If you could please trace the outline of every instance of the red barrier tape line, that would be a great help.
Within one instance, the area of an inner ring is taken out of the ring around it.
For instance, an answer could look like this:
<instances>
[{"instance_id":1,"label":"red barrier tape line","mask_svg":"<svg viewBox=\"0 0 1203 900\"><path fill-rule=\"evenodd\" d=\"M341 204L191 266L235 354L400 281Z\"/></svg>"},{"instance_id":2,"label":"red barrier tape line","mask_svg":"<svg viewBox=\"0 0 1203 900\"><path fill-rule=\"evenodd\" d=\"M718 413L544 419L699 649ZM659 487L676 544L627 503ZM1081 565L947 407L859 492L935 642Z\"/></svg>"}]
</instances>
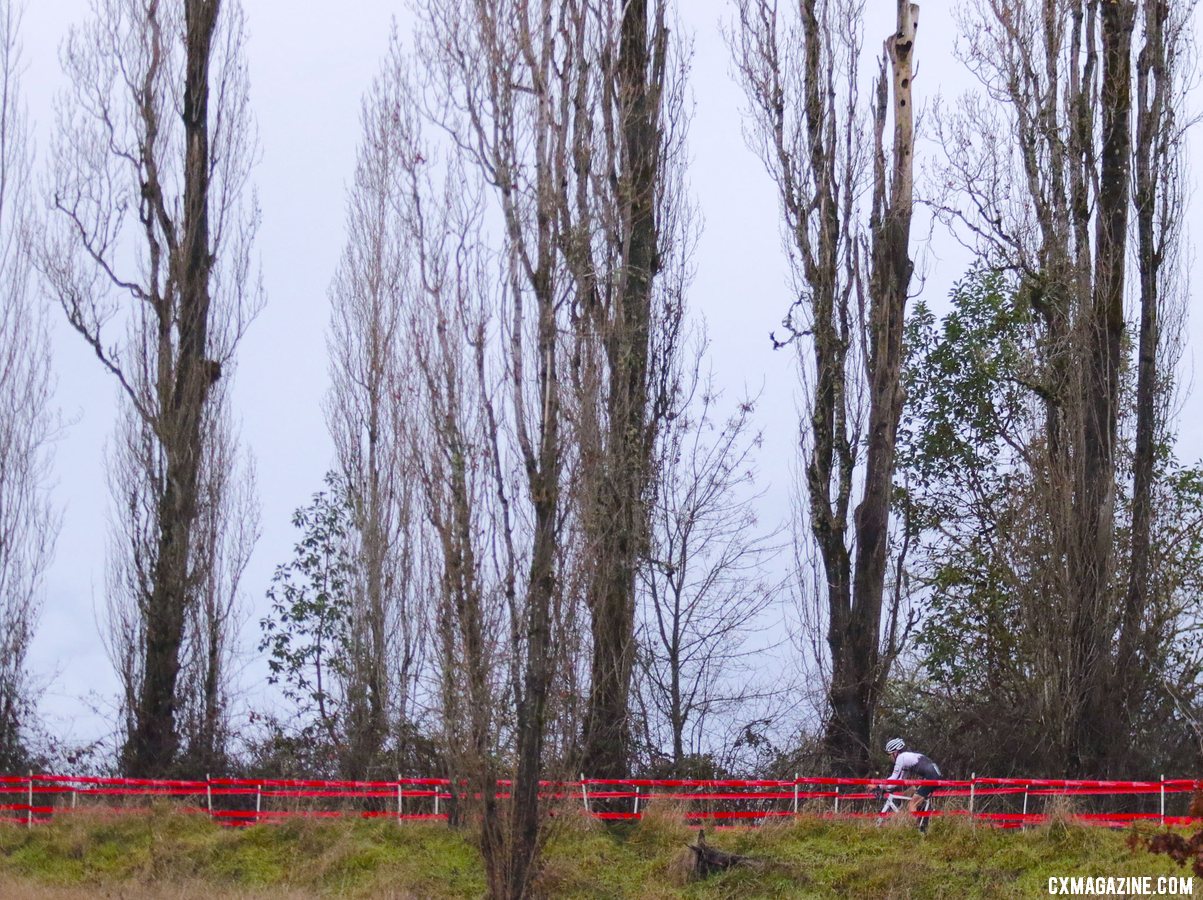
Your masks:
<instances>
[{"instance_id":1,"label":"red barrier tape line","mask_svg":"<svg viewBox=\"0 0 1203 900\"><path fill-rule=\"evenodd\" d=\"M929 785L948 788L976 786L980 788L997 787L1090 791L1137 792L1179 792L1201 790L1203 781L1190 779L1175 779L1162 782L1146 781L1119 781L981 777L972 781L942 780L897 780L812 777L794 781L733 779L586 779L582 782L540 781L540 787L574 788L609 785L632 787L723 788L791 788L795 785L860 786L883 784ZM203 790L211 786L259 788L275 787L362 790L395 789L399 785L450 786L450 780L443 778L405 778L387 781L359 781L215 778L210 781L120 778L112 777L34 774L35 792L42 783L123 787L152 787ZM15 789L28 788L31 776L0 776L0 784L11 784ZM499 780L498 786L510 787L510 780Z\"/></svg>"},{"instance_id":2,"label":"red barrier tape line","mask_svg":"<svg viewBox=\"0 0 1203 900\"><path fill-rule=\"evenodd\" d=\"M1193 790L1199 789L1203 782L1196 779L1178 779L1164 781L1120 781L1008 778L979 777L975 779L975 783L981 785L1029 785L1034 787L1081 788L1109 788L1114 789L1138 787L1160 788L1164 784L1167 789L1174 787Z\"/></svg>"},{"instance_id":3,"label":"red barrier tape line","mask_svg":"<svg viewBox=\"0 0 1203 900\"><path fill-rule=\"evenodd\" d=\"M858 778L801 778L796 781L777 781L658 779L633 779L621 780L587 779L574 785L587 787L606 785L678 788L726 788L747 787L792 789L794 785L810 785L865 787L882 784L893 785L929 785L942 788L966 788L987 784L1013 788L1022 791L1026 786L1037 787L1060 786L1064 789L1097 789L1103 787L1114 789L1115 785L1128 785L1139 790L1158 791L1163 787L1161 782L1104 783L1100 782L1052 782L1048 780L1004 779L949 780ZM1198 783L1190 781L1170 782L1166 781L1165 790L1193 790ZM602 796L606 791L590 792L590 796Z\"/></svg>"},{"instance_id":4,"label":"red barrier tape line","mask_svg":"<svg viewBox=\"0 0 1203 900\"><path fill-rule=\"evenodd\" d=\"M777 801L792 800L795 796L793 792L780 792L769 794L750 794L728 793L703 794L685 793L676 794L668 793L641 794L637 795L633 792L615 795L614 799L641 797L642 801L655 799L694 802L749 801ZM589 796L590 800L599 799L606 799L606 795L600 792L596 794L591 792ZM805 795L800 792L797 796L801 799Z\"/></svg>"},{"instance_id":5,"label":"red barrier tape line","mask_svg":"<svg viewBox=\"0 0 1203 900\"><path fill-rule=\"evenodd\" d=\"M31 777L35 783L46 782L68 785L129 786L191 788L203 790L209 786L241 786L254 788L259 786L380 789L402 785L446 786L451 783L445 778L405 778L387 781L346 781L278 779L245 779L215 778L209 781L190 780L143 779L94 776L68 776L48 774L35 774ZM30 776L0 776L0 784L12 784L18 787L28 787Z\"/></svg>"},{"instance_id":6,"label":"red barrier tape line","mask_svg":"<svg viewBox=\"0 0 1203 900\"><path fill-rule=\"evenodd\" d=\"M796 782L783 780L738 780L690 779L585 779L575 784L589 786L610 784L649 787L793 787ZM818 783L820 779L799 779L798 783Z\"/></svg>"},{"instance_id":7,"label":"red barrier tape line","mask_svg":"<svg viewBox=\"0 0 1203 900\"><path fill-rule=\"evenodd\" d=\"M36 774L31 777L34 782L47 782L71 784L84 784L118 786L160 787L169 788L204 788L208 783L204 781L186 780L152 779L88 776L69 776ZM11 776L0 779L9 783L16 782L28 785L31 776Z\"/></svg>"},{"instance_id":8,"label":"red barrier tape line","mask_svg":"<svg viewBox=\"0 0 1203 900\"><path fill-rule=\"evenodd\" d=\"M812 799L832 799L838 796L842 800L866 800L874 797L870 792L852 793L838 793L834 791L797 791L726 793L647 793L631 791L589 791L589 800L632 799L638 797L642 800L729 801L774 801L791 800L796 796L799 800ZM1028 793L1033 796L1119 796L1157 794L1157 790L1142 790L1119 794L1108 791L1089 789L1071 792L1048 789L1027 791L1023 788L989 788L975 790L976 797L1016 796ZM970 795L970 791L962 787L951 790L945 788L937 790L940 797L966 797ZM932 784L940 789L940 783L924 782L882 782L909 786L915 784Z\"/></svg>"},{"instance_id":9,"label":"red barrier tape line","mask_svg":"<svg viewBox=\"0 0 1203 900\"><path fill-rule=\"evenodd\" d=\"M258 792L254 789L215 789L211 792L213 796L254 796L258 793L264 798L294 799L299 798L333 798L356 799L389 798L395 800L397 796L397 789L347 792L319 790L295 790L281 789L265 790ZM407 797L435 797L435 792L412 792L404 794ZM446 798L450 795L438 794L442 798Z\"/></svg>"},{"instance_id":10,"label":"red barrier tape line","mask_svg":"<svg viewBox=\"0 0 1203 900\"><path fill-rule=\"evenodd\" d=\"M205 789L162 789L142 790L135 788L117 788L92 788L73 791L66 789L59 791L40 791L35 787L33 794L44 793L76 793L82 796L116 796L161 797L204 796Z\"/></svg>"},{"instance_id":11,"label":"red barrier tape line","mask_svg":"<svg viewBox=\"0 0 1203 900\"><path fill-rule=\"evenodd\" d=\"M332 789L336 788L355 789L381 789L390 787L395 789L397 785L412 785L428 787L450 787L450 780L443 778L405 778L387 781L348 781L326 780L264 779L248 779L214 778L210 783L214 786L251 787L317 788ZM207 782L200 782L202 786Z\"/></svg>"},{"instance_id":12,"label":"red barrier tape line","mask_svg":"<svg viewBox=\"0 0 1203 900\"><path fill-rule=\"evenodd\" d=\"M78 794L82 796L202 796L210 793L214 796L245 796L260 793L265 797L295 798L340 797L350 799L391 797L397 797L397 787L386 783L379 788L371 790L334 790L267 788L257 792L257 787L217 787L207 790L205 786L180 788L148 788L92 787L76 788L54 785L35 785L32 792L36 794ZM444 799L451 798L449 793L430 790L403 790L402 795L407 798L439 797ZM27 785L18 791L0 793L29 793Z\"/></svg>"},{"instance_id":13,"label":"red barrier tape line","mask_svg":"<svg viewBox=\"0 0 1203 900\"><path fill-rule=\"evenodd\" d=\"M397 794L397 786L386 786L380 789L368 791L345 791L331 790L274 788L265 787L260 791L255 787L214 787L211 792L213 796L252 796L258 793L265 797L296 798L313 797L339 797L349 799L384 797L396 798ZM403 790L403 797L417 799L438 797L444 799L451 798L451 793L431 790ZM203 790L198 793L204 794Z\"/></svg>"}]
</instances>

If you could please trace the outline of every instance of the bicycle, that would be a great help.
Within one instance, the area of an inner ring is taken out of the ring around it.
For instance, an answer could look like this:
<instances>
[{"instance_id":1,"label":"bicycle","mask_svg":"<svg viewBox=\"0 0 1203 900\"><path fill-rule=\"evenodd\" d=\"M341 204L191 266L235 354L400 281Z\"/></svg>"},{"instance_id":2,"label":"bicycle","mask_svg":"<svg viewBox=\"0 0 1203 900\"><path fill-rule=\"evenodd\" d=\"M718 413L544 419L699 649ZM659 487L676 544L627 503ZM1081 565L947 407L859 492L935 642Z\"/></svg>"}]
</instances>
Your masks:
<instances>
[{"instance_id":1,"label":"bicycle","mask_svg":"<svg viewBox=\"0 0 1203 900\"><path fill-rule=\"evenodd\" d=\"M891 815L904 810L906 805L913 797L909 794L899 793L876 786L871 792L877 800L882 801L883 804L876 821L878 827L882 826ZM924 814L918 816L918 827L921 833L926 834L930 816L925 815L931 811L931 795L924 798L915 812Z\"/></svg>"}]
</instances>

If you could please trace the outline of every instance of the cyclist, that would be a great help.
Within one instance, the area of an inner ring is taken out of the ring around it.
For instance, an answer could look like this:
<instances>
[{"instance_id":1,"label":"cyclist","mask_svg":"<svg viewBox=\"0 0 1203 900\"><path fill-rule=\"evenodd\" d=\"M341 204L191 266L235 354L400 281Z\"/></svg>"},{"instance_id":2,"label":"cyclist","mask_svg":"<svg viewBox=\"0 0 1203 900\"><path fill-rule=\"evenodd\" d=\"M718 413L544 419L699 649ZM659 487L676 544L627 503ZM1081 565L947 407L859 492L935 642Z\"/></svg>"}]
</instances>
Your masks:
<instances>
[{"instance_id":1,"label":"cyclist","mask_svg":"<svg viewBox=\"0 0 1203 900\"><path fill-rule=\"evenodd\" d=\"M924 779L936 780L942 777L939 767L924 754L907 750L905 743L901 738L895 737L888 741L884 748L894 760L894 769L889 778L893 780ZM931 785L906 788L900 792L909 796L907 809L912 813L916 812L920 806L935 791ZM899 786L894 786L889 789L897 792Z\"/></svg>"}]
</instances>

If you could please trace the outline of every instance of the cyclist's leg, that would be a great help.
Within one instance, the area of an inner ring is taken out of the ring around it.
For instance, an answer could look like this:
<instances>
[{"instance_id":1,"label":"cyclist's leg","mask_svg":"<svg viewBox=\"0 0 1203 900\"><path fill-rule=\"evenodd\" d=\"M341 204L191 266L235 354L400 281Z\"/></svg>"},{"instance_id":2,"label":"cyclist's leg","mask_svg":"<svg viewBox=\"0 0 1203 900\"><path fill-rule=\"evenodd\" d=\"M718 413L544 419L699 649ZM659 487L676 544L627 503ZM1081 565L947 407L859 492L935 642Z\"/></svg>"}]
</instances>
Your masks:
<instances>
[{"instance_id":1,"label":"cyclist's leg","mask_svg":"<svg viewBox=\"0 0 1203 900\"><path fill-rule=\"evenodd\" d=\"M933 788L929 786L924 786L916 789L913 796L908 805L909 811L912 813L928 812L931 807L930 799L933 792ZM920 817L920 830L925 832L928 824L928 816L924 815Z\"/></svg>"}]
</instances>

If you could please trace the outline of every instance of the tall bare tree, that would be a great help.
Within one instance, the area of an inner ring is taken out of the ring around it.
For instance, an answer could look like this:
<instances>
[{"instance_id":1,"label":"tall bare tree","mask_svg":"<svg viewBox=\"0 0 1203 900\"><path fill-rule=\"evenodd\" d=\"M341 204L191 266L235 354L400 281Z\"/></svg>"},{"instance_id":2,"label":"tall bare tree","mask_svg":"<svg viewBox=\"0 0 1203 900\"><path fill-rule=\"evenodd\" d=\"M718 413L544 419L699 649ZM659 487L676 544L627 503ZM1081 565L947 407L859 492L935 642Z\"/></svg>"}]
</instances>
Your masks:
<instances>
[{"instance_id":1,"label":"tall bare tree","mask_svg":"<svg viewBox=\"0 0 1203 900\"><path fill-rule=\"evenodd\" d=\"M502 303L497 315L505 324L506 348L499 387L508 393L505 423L522 477L518 495L511 494L502 450L493 449L496 485L503 507L522 496L527 530L520 580L517 565L507 564L506 590L513 591L511 685L514 712L512 797L504 825L486 826L486 859L493 895L517 898L530 895L541 841L543 813L538 795L543 768L551 688L555 671L555 611L563 601L559 536L565 513L565 435L562 337L571 295L558 249L561 185L569 164L555 128L567 113L568 89L582 73L583 61L573 55L562 56L563 28L574 11L571 6L491 0L473 4L432 4L428 16L431 46L439 47L445 106L443 122L491 192L504 227L500 250ZM488 427L490 449L500 437L496 420ZM481 389L491 394L493 386L485 381Z\"/></svg>"},{"instance_id":2,"label":"tall bare tree","mask_svg":"<svg viewBox=\"0 0 1203 900\"><path fill-rule=\"evenodd\" d=\"M751 662L767 653L771 642L764 618L781 586L772 582L767 569L779 551L773 530L761 527L755 512L756 453L761 440L753 425L754 401L744 400L724 419L711 377L700 370L701 347L694 365L684 378L669 420L658 434L649 552L639 572L639 663L636 682L644 715L641 727L655 769L673 771L676 777L702 777L693 766L704 765L703 755L726 756L720 739L748 723L742 716L772 694L772 677Z\"/></svg>"},{"instance_id":3,"label":"tall bare tree","mask_svg":"<svg viewBox=\"0 0 1203 900\"><path fill-rule=\"evenodd\" d=\"M694 224L683 184L686 114L684 110L685 47L671 36L665 0L631 0L575 8L578 52L597 73L578 77L571 99L576 114L568 135L576 191L559 197L566 240L566 259L575 281L578 340L574 378L580 411L578 427L583 497L581 525L586 548L586 597L591 623L592 653L581 766L594 777L617 778L628 775L631 755L630 695L635 654L637 572L649 542L649 503L656 475L653 457L657 433L669 410L669 379L678 349L687 268Z\"/></svg>"},{"instance_id":4,"label":"tall bare tree","mask_svg":"<svg viewBox=\"0 0 1203 900\"><path fill-rule=\"evenodd\" d=\"M332 386L325 410L341 470L352 493L355 566L351 587L352 647L347 689L347 777L365 777L373 767L383 764L385 747L403 738L412 709L423 627L415 529L420 518L411 453L411 380L404 325L410 247L398 206L403 153L389 82L378 80L362 111L364 135L349 203L347 245L331 291L333 311L328 341L332 363Z\"/></svg>"},{"instance_id":5,"label":"tall bare tree","mask_svg":"<svg viewBox=\"0 0 1203 900\"><path fill-rule=\"evenodd\" d=\"M26 669L28 649L39 617L41 579L53 551L59 520L49 498L49 453L57 422L51 408L52 381L46 318L34 303L29 241L32 151L21 91L22 57L20 40L21 6L7 0L0 4L0 765L11 770L26 762L23 735L33 699Z\"/></svg>"},{"instance_id":6,"label":"tall bare tree","mask_svg":"<svg viewBox=\"0 0 1203 900\"><path fill-rule=\"evenodd\" d=\"M368 102L366 146L377 172L364 198L377 205L385 227L402 235L394 301L408 376L395 385L408 399L410 420L395 436L418 491L431 553L434 639L444 756L454 785L466 779L469 789L452 804L458 821L477 821L490 892L493 896L526 897L532 889L545 809L538 795L558 664L557 642L565 616L560 537L566 516L563 390L560 380L566 319L563 267L555 251L547 161L527 138L537 135L546 104L521 88L517 76L552 78L551 60L542 52L527 60L510 52L521 34L532 40L543 20L501 16L485 6L464 7L449 2L424 8L424 45L443 49L419 83L396 42ZM494 792L502 774L512 779L511 802L499 805ZM496 187L489 209L501 226L499 235L485 228L485 198ZM451 136L445 141L424 137L425 130Z\"/></svg>"},{"instance_id":7,"label":"tall bare tree","mask_svg":"<svg viewBox=\"0 0 1203 900\"><path fill-rule=\"evenodd\" d=\"M456 798L455 815L460 822L469 816L473 796L479 797L481 843L492 896L510 896L514 867L530 866L534 847L522 847L516 814L508 821L495 793L498 778L516 775L517 708L524 691L523 664L530 654L523 572L524 549L529 539L520 502L522 485L505 453L506 436L502 433L506 385L498 376L493 344L497 298L488 284L489 268L475 231L478 214L472 195L455 197L462 179L437 192L416 163L412 167L414 243L419 246L419 273L407 318L408 345L414 356L418 378L416 410L423 426L412 431L415 465L423 495L423 509L433 535L437 607L432 617L436 625L442 750L451 783L467 780L465 796ZM445 197L445 214L423 212L422 198Z\"/></svg>"},{"instance_id":8,"label":"tall bare tree","mask_svg":"<svg viewBox=\"0 0 1203 900\"><path fill-rule=\"evenodd\" d=\"M133 775L155 775L171 770L178 752L179 677L189 618L205 580L201 545L205 458L212 433L215 385L229 375L236 346L261 299L251 268L250 249L259 215L246 187L255 150L243 49L244 23L241 7L231 0L94 0L90 22L71 31L60 54L71 85L59 104L53 150L51 224L39 264L67 319L117 381L130 414L127 445L133 452L124 471L142 483L122 482L116 498L126 534L145 537L128 544L116 566L137 573L137 579L119 579L134 589L139 685L126 687L132 726L123 753L123 767Z\"/></svg>"},{"instance_id":9,"label":"tall bare tree","mask_svg":"<svg viewBox=\"0 0 1203 900\"><path fill-rule=\"evenodd\" d=\"M508 828L505 890L514 897L528 893L541 831L537 784L548 746L552 683L565 676L560 660L569 584L581 584L593 625L589 701L583 729L585 765L598 774L626 772L630 750L629 698L634 657L635 572L647 542L648 495L656 418L663 413L661 360L670 358L678 327L682 280L666 262L682 255L679 166L683 121L681 57L670 40L660 3L450 2L428 5L425 44L440 50L427 112L451 136L464 170L486 186L487 221L497 221L505 294L485 320L501 322L505 356L477 366L481 390L492 397L498 371L510 399L487 420L485 446L491 448L502 534L511 534L505 558L521 560L525 573L503 577L503 593L515 595L515 656L509 689L515 699L515 801ZM582 536L584 548L568 552L567 528ZM520 491L512 483L512 471L522 472ZM514 525L525 522L520 544Z\"/></svg>"},{"instance_id":10,"label":"tall bare tree","mask_svg":"<svg viewBox=\"0 0 1203 900\"><path fill-rule=\"evenodd\" d=\"M1169 3L1164 0L1144 0L1140 4L1141 45L1136 62L1135 84L1136 128L1133 156L1133 191L1140 312L1137 343L1130 539L1127 580L1117 650L1118 695L1123 699L1120 713L1130 719L1140 693L1139 680L1133 676L1149 669L1141 663L1155 649L1146 645L1150 638L1156 641L1156 630L1147 628L1149 609L1158 602L1151 594L1155 579L1152 536L1159 463L1159 449L1169 435L1170 382L1180 349L1165 327L1173 322L1182 304L1182 268L1180 251L1184 205L1185 130L1192 122L1184 107L1186 89L1194 70L1194 2Z\"/></svg>"},{"instance_id":11,"label":"tall bare tree","mask_svg":"<svg viewBox=\"0 0 1203 900\"><path fill-rule=\"evenodd\" d=\"M888 552L896 436L902 403L901 372L903 321L912 272L909 248L913 201L914 131L912 88L918 5L899 0L895 31L887 38L873 102L865 106L858 91L864 4L855 0L802 0L795 14L782 14L770 0L741 0L730 42L750 106L751 140L777 185L785 221L785 240L798 297L784 323L798 344L809 397L803 438L810 523L823 571L830 677L826 751L837 771L862 772L868 767L873 712L898 643L896 621L881 621ZM886 126L892 118L893 130L887 157ZM860 196L868 189L871 199L866 210ZM867 113L871 120L871 134L863 125Z\"/></svg>"}]
</instances>

